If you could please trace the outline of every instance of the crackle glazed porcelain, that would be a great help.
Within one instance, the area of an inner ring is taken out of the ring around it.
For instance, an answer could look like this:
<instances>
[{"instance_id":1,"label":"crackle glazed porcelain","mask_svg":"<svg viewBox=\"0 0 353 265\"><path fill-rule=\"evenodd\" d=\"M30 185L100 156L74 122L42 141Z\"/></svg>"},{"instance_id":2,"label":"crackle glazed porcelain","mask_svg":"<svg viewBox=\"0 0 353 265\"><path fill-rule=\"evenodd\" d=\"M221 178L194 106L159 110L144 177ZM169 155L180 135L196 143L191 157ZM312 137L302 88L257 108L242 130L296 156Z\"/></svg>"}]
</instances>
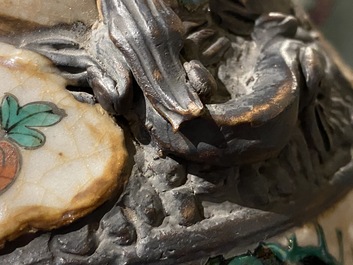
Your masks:
<instances>
[{"instance_id":1,"label":"crackle glazed porcelain","mask_svg":"<svg viewBox=\"0 0 353 265\"><path fill-rule=\"evenodd\" d=\"M71 222L78 217L87 213L107 199L116 187L121 188L124 182L121 173L126 162L126 153L122 131L100 107L79 103L65 88L65 81L47 59L30 51L16 49L12 46L1 43L0 47L1 105L1 134L0 147L1 151L0 200L0 239L2 243L24 233L41 229L51 229Z\"/></svg>"},{"instance_id":2,"label":"crackle glazed porcelain","mask_svg":"<svg viewBox=\"0 0 353 265\"><path fill-rule=\"evenodd\" d=\"M353 75L314 27L297 3L287 0L180 0L9 1L0 1L0 169L0 264L156 264L247 265L284 264L319 264L352 265L353 167L352 156L353 134Z\"/></svg>"}]
</instances>

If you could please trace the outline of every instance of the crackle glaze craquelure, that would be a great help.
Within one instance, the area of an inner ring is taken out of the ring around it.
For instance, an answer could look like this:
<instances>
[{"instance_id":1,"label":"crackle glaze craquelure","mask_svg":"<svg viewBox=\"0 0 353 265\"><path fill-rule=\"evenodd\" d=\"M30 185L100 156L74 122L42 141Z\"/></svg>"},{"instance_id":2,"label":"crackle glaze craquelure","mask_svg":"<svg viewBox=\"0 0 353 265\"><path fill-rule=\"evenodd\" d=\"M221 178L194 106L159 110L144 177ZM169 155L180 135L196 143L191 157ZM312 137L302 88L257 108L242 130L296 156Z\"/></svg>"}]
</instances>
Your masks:
<instances>
[{"instance_id":1,"label":"crackle glaze craquelure","mask_svg":"<svg viewBox=\"0 0 353 265\"><path fill-rule=\"evenodd\" d=\"M25 232L40 229L50 229L70 222L90 211L105 200L116 187L121 188L124 182L121 175L126 159L126 153L121 130L102 109L96 106L92 106L78 102L65 88L66 81L58 75L57 71L48 60L32 52L17 49L9 45L0 43L0 65L1 129L0 149L1 153L0 180L0 244L8 239L12 239Z\"/></svg>"},{"instance_id":2,"label":"crackle glaze craquelure","mask_svg":"<svg viewBox=\"0 0 353 265\"><path fill-rule=\"evenodd\" d=\"M3 161L5 175L0 178L0 226L0 241L13 239L21 233L61 226L87 213L109 198L101 207L70 225L8 242L0 252L0 264L102 265L107 264L213 264L262 265L266 262L300 264L350 264L349 252L352 246L350 211L353 169L352 155L353 137L353 75L340 61L295 2L288 0L141 0L27 1L43 5L31 6L39 16L32 17L26 3L6 0L11 10L4 11L4 2L0 2L0 41L13 45L1 44L0 69L3 80L0 84L1 100L0 146L5 154Z\"/></svg>"}]
</instances>

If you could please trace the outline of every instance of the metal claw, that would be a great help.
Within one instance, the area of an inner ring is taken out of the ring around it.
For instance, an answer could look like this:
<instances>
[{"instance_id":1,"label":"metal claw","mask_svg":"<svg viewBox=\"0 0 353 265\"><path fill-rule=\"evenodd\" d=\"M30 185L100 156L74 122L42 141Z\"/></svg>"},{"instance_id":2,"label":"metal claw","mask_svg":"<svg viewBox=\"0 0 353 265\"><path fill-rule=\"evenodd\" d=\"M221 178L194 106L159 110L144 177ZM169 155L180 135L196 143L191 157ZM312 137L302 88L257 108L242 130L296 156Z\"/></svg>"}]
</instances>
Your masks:
<instances>
[{"instance_id":1,"label":"metal claw","mask_svg":"<svg viewBox=\"0 0 353 265\"><path fill-rule=\"evenodd\" d=\"M102 4L103 15L108 22L109 33L113 42L121 51L134 76L146 97L157 111L161 115L171 123L174 130L178 130L180 124L187 120L200 116L204 107L196 92L192 88L186 81L186 74L178 57L183 43L183 28L182 23L174 12L160 0L120 0L116 1L108 0L104 0Z\"/></svg>"}]
</instances>

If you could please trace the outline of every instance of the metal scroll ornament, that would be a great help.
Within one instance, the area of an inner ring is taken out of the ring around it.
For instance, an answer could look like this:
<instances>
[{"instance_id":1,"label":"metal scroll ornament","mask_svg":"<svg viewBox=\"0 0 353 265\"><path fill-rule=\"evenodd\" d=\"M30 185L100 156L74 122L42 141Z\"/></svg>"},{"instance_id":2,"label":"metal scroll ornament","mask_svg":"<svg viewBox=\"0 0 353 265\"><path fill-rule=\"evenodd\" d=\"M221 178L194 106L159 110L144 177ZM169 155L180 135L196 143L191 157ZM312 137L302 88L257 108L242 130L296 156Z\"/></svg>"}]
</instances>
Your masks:
<instances>
[{"instance_id":1,"label":"metal scroll ornament","mask_svg":"<svg viewBox=\"0 0 353 265\"><path fill-rule=\"evenodd\" d=\"M210 256L216 257L231 250L239 254L244 248L313 218L335 202L351 189L352 105L352 85L342 73L320 36L312 27L298 7L289 1L283 0L252 1L248 0L102 0L97 2L100 18L94 25L86 25L80 22L20 31L2 36L1 40L21 48L32 50L49 58L59 69L71 85L67 87L78 100L91 104L98 103L124 127L130 157L129 180L122 195L116 196L88 216L67 227L38 235L25 242L10 243L0 261L5 264L182 264L205 264Z\"/></svg>"}]
</instances>

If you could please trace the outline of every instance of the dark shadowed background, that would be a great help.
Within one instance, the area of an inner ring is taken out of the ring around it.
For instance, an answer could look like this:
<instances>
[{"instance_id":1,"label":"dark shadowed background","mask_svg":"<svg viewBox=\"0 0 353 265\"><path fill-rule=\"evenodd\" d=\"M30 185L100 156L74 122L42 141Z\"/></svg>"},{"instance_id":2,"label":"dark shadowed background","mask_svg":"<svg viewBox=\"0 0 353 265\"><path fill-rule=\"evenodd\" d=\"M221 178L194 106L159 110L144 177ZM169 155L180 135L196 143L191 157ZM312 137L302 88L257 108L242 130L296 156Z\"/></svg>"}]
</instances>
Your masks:
<instances>
[{"instance_id":1,"label":"dark shadowed background","mask_svg":"<svg viewBox=\"0 0 353 265\"><path fill-rule=\"evenodd\" d=\"M352 66L353 66L353 0L300 0L309 12L313 20L319 27L326 37L338 51L346 62Z\"/></svg>"}]
</instances>

